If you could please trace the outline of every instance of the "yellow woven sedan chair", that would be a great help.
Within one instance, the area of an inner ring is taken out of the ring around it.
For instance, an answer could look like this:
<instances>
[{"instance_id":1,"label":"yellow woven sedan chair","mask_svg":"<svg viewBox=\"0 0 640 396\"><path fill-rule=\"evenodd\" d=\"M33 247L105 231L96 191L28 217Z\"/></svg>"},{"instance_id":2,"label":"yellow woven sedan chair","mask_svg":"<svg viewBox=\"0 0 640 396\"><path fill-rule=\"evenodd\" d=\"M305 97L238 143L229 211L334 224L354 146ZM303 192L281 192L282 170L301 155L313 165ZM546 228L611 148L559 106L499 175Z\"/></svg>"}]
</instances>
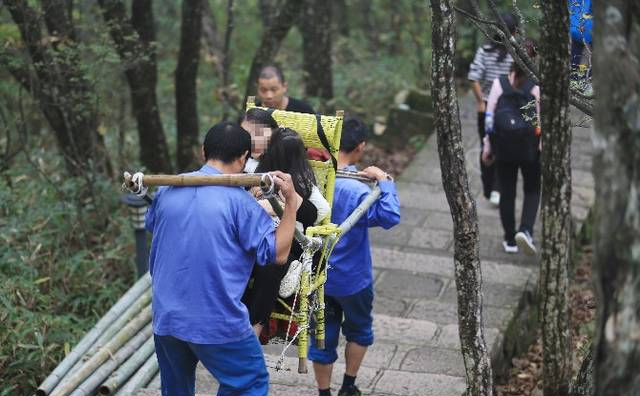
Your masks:
<instances>
[{"instance_id":1,"label":"yellow woven sedan chair","mask_svg":"<svg viewBox=\"0 0 640 396\"><path fill-rule=\"evenodd\" d=\"M327 265L330 253L337 240L337 225L330 223L330 216L326 217L319 226L306 228L306 237L320 237L323 241L323 245L320 263L313 272L304 268L301 274L300 285L296 299L298 303L297 310L281 299L277 300L290 315L273 312L272 318L296 322L298 326L298 341L299 373L307 373L307 356L311 315L315 318L315 337L317 345L320 349L324 348L325 333L324 320L324 284L327 278ZM332 157L337 159L341 136L344 111L337 111L335 116L320 116L320 123L325 136L328 147L323 144L318 132L318 120L316 115L279 110L273 110L272 115L279 126L287 127L297 132L301 137L306 148L327 149ZM309 160L315 175L318 188L332 207L333 197L336 174L333 162L330 158L326 161ZM256 107L255 97L248 97L246 109Z\"/></svg>"}]
</instances>

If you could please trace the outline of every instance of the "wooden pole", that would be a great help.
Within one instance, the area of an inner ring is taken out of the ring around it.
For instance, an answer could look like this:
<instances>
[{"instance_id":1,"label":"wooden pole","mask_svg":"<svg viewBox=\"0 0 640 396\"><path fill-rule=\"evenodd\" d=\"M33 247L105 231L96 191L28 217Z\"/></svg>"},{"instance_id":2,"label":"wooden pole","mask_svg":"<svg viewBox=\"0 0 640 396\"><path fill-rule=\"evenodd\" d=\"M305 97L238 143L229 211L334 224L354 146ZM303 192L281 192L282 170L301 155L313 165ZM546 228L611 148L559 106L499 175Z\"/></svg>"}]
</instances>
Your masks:
<instances>
[{"instance_id":1,"label":"wooden pole","mask_svg":"<svg viewBox=\"0 0 640 396\"><path fill-rule=\"evenodd\" d=\"M186 175L144 175L142 183L146 186L216 186L241 186L245 187L262 186L270 187L271 179L264 177L264 174L243 174L196 175L194 176ZM125 176L124 180L126 187L136 187L130 177Z\"/></svg>"},{"instance_id":2,"label":"wooden pole","mask_svg":"<svg viewBox=\"0 0 640 396\"><path fill-rule=\"evenodd\" d=\"M376 182L376 180L365 176L357 172L342 170L341 171L340 169L336 171L336 177L339 178L345 178L357 180L367 184L372 184Z\"/></svg>"},{"instance_id":3,"label":"wooden pole","mask_svg":"<svg viewBox=\"0 0 640 396\"><path fill-rule=\"evenodd\" d=\"M344 234L350 230L377 200L381 193L380 187L376 185L373 189L358 206L354 210L348 217L339 227L339 231L340 235Z\"/></svg>"}]
</instances>

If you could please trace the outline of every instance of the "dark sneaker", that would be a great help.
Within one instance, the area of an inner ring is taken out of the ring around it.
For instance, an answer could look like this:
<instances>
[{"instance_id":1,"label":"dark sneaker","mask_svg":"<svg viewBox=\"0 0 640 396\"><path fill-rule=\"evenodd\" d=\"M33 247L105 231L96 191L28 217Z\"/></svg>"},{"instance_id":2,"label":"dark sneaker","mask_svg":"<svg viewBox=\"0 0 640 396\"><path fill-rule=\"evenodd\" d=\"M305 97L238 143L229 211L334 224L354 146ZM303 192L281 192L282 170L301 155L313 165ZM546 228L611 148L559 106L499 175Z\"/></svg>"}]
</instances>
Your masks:
<instances>
[{"instance_id":1,"label":"dark sneaker","mask_svg":"<svg viewBox=\"0 0 640 396\"><path fill-rule=\"evenodd\" d=\"M525 254L532 256L536 255L537 251L532 238L528 231L520 231L515 235L515 239L518 247L525 252Z\"/></svg>"},{"instance_id":2,"label":"dark sneaker","mask_svg":"<svg viewBox=\"0 0 640 396\"><path fill-rule=\"evenodd\" d=\"M354 385L354 386L349 387L340 389L338 396L361 396L362 394L360 390Z\"/></svg>"}]
</instances>

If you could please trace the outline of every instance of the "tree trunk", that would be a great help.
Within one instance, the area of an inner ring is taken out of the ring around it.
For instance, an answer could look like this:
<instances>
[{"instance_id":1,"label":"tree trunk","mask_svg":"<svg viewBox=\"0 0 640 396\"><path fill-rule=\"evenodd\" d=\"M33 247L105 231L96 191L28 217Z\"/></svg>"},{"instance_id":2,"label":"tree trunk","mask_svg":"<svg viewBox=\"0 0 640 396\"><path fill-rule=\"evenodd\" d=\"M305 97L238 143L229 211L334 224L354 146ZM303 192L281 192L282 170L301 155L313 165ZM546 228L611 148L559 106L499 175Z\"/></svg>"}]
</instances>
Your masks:
<instances>
[{"instance_id":1,"label":"tree trunk","mask_svg":"<svg viewBox=\"0 0 640 396\"><path fill-rule=\"evenodd\" d=\"M151 0L136 0L132 2L132 16L130 20L126 16L125 3L121 0L99 0L109 32L116 45L116 49L125 66L125 73L130 87L132 102L132 109L138 126L140 153L140 161L152 172L171 172L172 168L167 144L160 116L156 94L157 72L155 49L155 29L154 25Z\"/></svg>"},{"instance_id":2,"label":"tree trunk","mask_svg":"<svg viewBox=\"0 0 640 396\"><path fill-rule=\"evenodd\" d=\"M432 44L433 52L431 85L436 117L435 122L443 185L452 216L454 228L454 256L457 296L459 332L462 353L465 366L467 383L466 396L492 396L492 370L483 332L482 305L482 295L481 291L482 279L479 251L478 223L475 202L469 188L461 130L455 82L454 58L455 52L455 20L450 0L431 0L432 18Z\"/></svg>"},{"instance_id":3,"label":"tree trunk","mask_svg":"<svg viewBox=\"0 0 640 396\"><path fill-rule=\"evenodd\" d=\"M594 143L596 150L593 166L596 188L594 237L595 245L595 276L598 313L596 326L595 371L595 395L631 396L640 394L640 268L640 70L638 66L640 59L640 5L637 1L611 0L595 2L594 41L594 89L597 94Z\"/></svg>"},{"instance_id":4,"label":"tree trunk","mask_svg":"<svg viewBox=\"0 0 640 396\"><path fill-rule=\"evenodd\" d=\"M380 45L379 32L379 27L378 27L371 9L372 5L370 0L355 0L353 6L354 10L354 14L360 15L362 23L361 29L364 33L368 40L369 48L374 55L376 54Z\"/></svg>"},{"instance_id":5,"label":"tree trunk","mask_svg":"<svg viewBox=\"0 0 640 396\"><path fill-rule=\"evenodd\" d=\"M248 96L255 95L258 75L261 69L272 61L276 55L282 42L293 25L301 10L301 0L287 0L285 4L277 10L277 14L274 15L271 23L262 35L262 39L254 56L252 62L246 86L245 96L243 106L246 102Z\"/></svg>"},{"instance_id":6,"label":"tree trunk","mask_svg":"<svg viewBox=\"0 0 640 396\"><path fill-rule=\"evenodd\" d=\"M223 45L219 36L216 18L211 9L209 1L205 0L201 2L203 6L202 15L203 19L202 24L203 40L205 44L204 48L208 56L212 59L218 75L221 76L222 74Z\"/></svg>"},{"instance_id":7,"label":"tree trunk","mask_svg":"<svg viewBox=\"0 0 640 396\"><path fill-rule=\"evenodd\" d=\"M203 0L183 0L179 58L175 74L176 119L177 125L177 161L178 171L182 172L196 169L200 163L199 156L199 132L197 104L197 90L196 83L201 45Z\"/></svg>"},{"instance_id":8,"label":"tree trunk","mask_svg":"<svg viewBox=\"0 0 640 396\"><path fill-rule=\"evenodd\" d=\"M403 10L403 3L395 0L389 0L385 6L386 12L389 19L389 23L390 39L387 48L389 56L396 56L402 52L402 32L406 27L407 21L405 17L405 10ZM413 5L417 5L417 2L412 2Z\"/></svg>"},{"instance_id":9,"label":"tree trunk","mask_svg":"<svg viewBox=\"0 0 640 396\"><path fill-rule=\"evenodd\" d=\"M12 74L34 97L54 132L68 171L73 175L80 175L90 169L105 174L110 174L110 163L103 139L97 130L97 121L96 94L81 64L80 54L75 37L74 27L68 13L68 4L62 0L43 0L44 20L50 35L43 34L40 23L41 17L26 1L12 0L5 0L4 3L17 26L29 55L35 75L30 72L29 68L24 68L9 55L8 48L3 48L0 61Z\"/></svg>"},{"instance_id":10,"label":"tree trunk","mask_svg":"<svg viewBox=\"0 0 640 396\"><path fill-rule=\"evenodd\" d=\"M345 37L349 37L350 33L350 26L349 21L350 19L349 8L345 0L332 0L333 13L332 11L334 25L333 29L335 30L336 36L339 35Z\"/></svg>"},{"instance_id":11,"label":"tree trunk","mask_svg":"<svg viewBox=\"0 0 640 396\"><path fill-rule=\"evenodd\" d=\"M324 0L303 0L303 8L301 16L298 22L298 26L303 38L303 69L305 85L305 97L321 97L325 102L333 99L331 44L331 3Z\"/></svg>"},{"instance_id":12,"label":"tree trunk","mask_svg":"<svg viewBox=\"0 0 640 396\"><path fill-rule=\"evenodd\" d=\"M288 0L259 0L258 5L260 16L262 21L263 29L265 30L269 28L272 24L280 11L280 9L286 6L285 3Z\"/></svg>"},{"instance_id":13,"label":"tree trunk","mask_svg":"<svg viewBox=\"0 0 640 396\"><path fill-rule=\"evenodd\" d=\"M571 132L569 116L569 83L570 65L569 52L568 9L565 2L542 1L543 19L542 27L541 92L541 128L543 132L543 148L541 169L542 179L541 215L542 221L542 244L540 280L543 353L543 390L545 396L562 396L568 394L571 371L571 344L568 309L569 267L571 240L571 214L570 210L571 196Z\"/></svg>"},{"instance_id":14,"label":"tree trunk","mask_svg":"<svg viewBox=\"0 0 640 396\"><path fill-rule=\"evenodd\" d=\"M227 5L227 22L225 32L224 47L223 51L222 74L221 78L222 88L222 96L224 109L223 112L223 120L227 120L229 115L230 110L236 109L237 110L231 101L230 93L229 93L231 84L229 80L229 77L232 60L231 51L231 38L234 27L234 0L228 0Z\"/></svg>"},{"instance_id":15,"label":"tree trunk","mask_svg":"<svg viewBox=\"0 0 640 396\"><path fill-rule=\"evenodd\" d=\"M593 386L594 381L593 377L594 365L592 346L588 353L584 358L578 375L571 387L570 396L593 396L594 389Z\"/></svg>"}]
</instances>

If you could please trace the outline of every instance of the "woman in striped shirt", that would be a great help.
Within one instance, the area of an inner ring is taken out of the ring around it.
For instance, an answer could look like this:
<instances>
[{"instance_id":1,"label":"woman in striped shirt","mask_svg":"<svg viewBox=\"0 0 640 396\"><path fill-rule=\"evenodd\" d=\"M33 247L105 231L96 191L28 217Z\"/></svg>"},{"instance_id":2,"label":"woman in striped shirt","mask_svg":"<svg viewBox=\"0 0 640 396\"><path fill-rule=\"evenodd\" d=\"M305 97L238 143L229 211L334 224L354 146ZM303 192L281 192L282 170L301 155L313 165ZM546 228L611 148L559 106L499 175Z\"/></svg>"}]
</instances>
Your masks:
<instances>
[{"instance_id":1,"label":"woman in striped shirt","mask_svg":"<svg viewBox=\"0 0 640 396\"><path fill-rule=\"evenodd\" d=\"M470 70L468 75L476 101L478 117L478 131L480 138L482 154L483 140L485 133L485 117L486 105L490 90L494 80L509 73L513 60L504 45L500 44L501 38L496 34L491 43L482 46L477 49L474 59L470 66ZM494 164L487 165L480 159L481 176L483 187L483 194L493 204L498 206L500 197L495 168ZM503 13L501 16L512 35L516 34L518 26L518 22L515 16L510 13Z\"/></svg>"}]
</instances>

